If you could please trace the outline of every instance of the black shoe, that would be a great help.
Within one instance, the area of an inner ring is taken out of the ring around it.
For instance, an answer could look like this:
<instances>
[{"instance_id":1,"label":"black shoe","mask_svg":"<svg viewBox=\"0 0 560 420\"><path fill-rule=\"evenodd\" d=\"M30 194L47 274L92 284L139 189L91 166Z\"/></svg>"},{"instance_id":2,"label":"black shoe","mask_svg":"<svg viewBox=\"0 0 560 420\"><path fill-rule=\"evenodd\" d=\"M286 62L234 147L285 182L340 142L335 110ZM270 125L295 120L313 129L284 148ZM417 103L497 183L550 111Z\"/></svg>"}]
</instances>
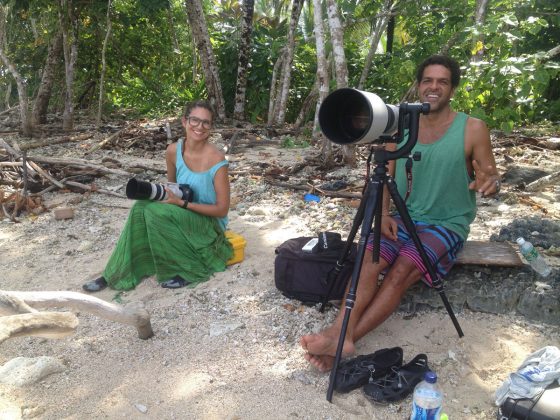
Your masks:
<instances>
[{"instance_id":1,"label":"black shoe","mask_svg":"<svg viewBox=\"0 0 560 420\"><path fill-rule=\"evenodd\" d=\"M107 283L104 277L100 277L92 281L85 283L82 287L85 291L92 292L97 292L107 287Z\"/></svg>"},{"instance_id":2,"label":"black shoe","mask_svg":"<svg viewBox=\"0 0 560 420\"><path fill-rule=\"evenodd\" d=\"M370 383L388 374L393 367L400 368L403 360L403 350L399 347L381 349L371 354L357 356L340 364L337 370L337 374L334 388L337 392L346 393L358 388L370 382Z\"/></svg>"},{"instance_id":3,"label":"black shoe","mask_svg":"<svg viewBox=\"0 0 560 420\"><path fill-rule=\"evenodd\" d=\"M405 398L413 392L416 385L422 381L426 372L429 371L427 356L424 354L419 354L412 360L408 364L404 365L400 368L392 368L392 372L383 378L371 383L366 384L363 389L366 396L375 402L384 403L396 402Z\"/></svg>"},{"instance_id":4,"label":"black shoe","mask_svg":"<svg viewBox=\"0 0 560 420\"><path fill-rule=\"evenodd\" d=\"M175 289L184 287L190 284L190 283L178 275L171 279L161 283L161 287L164 288L168 288Z\"/></svg>"}]
</instances>

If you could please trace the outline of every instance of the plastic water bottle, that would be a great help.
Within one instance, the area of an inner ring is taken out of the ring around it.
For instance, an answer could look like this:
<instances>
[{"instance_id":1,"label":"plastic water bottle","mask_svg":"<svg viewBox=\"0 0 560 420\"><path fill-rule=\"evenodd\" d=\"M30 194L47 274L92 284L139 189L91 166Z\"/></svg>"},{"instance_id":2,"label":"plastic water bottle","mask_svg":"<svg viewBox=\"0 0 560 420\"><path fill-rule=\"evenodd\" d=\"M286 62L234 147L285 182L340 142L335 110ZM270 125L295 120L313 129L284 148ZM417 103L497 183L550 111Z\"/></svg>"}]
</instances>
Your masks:
<instances>
[{"instance_id":1,"label":"plastic water bottle","mask_svg":"<svg viewBox=\"0 0 560 420\"><path fill-rule=\"evenodd\" d=\"M424 380L414 388L412 410L410 420L440 420L443 398L443 393L437 382L437 376L435 372L429 371L425 373Z\"/></svg>"},{"instance_id":2,"label":"plastic water bottle","mask_svg":"<svg viewBox=\"0 0 560 420\"><path fill-rule=\"evenodd\" d=\"M524 239L525 238L520 237L516 241L519 246L520 251L523 256L535 271L543 277L547 277L551 272L551 268L547 264L543 257L539 254L535 247L529 242Z\"/></svg>"}]
</instances>

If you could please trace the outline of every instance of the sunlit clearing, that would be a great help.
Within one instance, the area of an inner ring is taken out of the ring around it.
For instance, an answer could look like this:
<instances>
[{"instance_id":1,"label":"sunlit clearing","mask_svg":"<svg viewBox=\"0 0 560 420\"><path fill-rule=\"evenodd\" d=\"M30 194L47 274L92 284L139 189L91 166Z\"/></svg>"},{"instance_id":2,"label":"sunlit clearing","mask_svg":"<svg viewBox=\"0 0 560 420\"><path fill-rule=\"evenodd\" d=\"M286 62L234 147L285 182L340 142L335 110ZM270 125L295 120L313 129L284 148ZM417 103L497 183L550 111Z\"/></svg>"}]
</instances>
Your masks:
<instances>
[{"instance_id":1,"label":"sunlit clearing","mask_svg":"<svg viewBox=\"0 0 560 420\"><path fill-rule=\"evenodd\" d=\"M211 386L212 376L206 373L200 372L192 372L185 375L182 380L177 386L175 398L178 399L192 398L202 394Z\"/></svg>"}]
</instances>

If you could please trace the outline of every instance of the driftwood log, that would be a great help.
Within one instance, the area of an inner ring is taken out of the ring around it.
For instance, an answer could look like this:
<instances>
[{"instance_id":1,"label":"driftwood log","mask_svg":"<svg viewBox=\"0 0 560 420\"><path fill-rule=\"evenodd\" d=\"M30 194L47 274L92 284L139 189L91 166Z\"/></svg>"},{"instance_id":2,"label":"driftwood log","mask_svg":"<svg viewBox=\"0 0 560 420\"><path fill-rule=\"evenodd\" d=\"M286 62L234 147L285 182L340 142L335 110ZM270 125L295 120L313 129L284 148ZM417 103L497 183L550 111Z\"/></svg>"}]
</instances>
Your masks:
<instances>
[{"instance_id":1,"label":"driftwood log","mask_svg":"<svg viewBox=\"0 0 560 420\"><path fill-rule=\"evenodd\" d=\"M142 306L134 304L122 307L82 293L65 291L43 291L31 292L9 291L0 291L0 343L9 338L20 336L35 335L49 337L62 337L74 332L78 324L78 319L70 312L39 312L37 308L44 309L65 307L92 314L101 318L120 323L134 326L137 330L139 338L147 339L153 336L149 313Z\"/></svg>"}]
</instances>

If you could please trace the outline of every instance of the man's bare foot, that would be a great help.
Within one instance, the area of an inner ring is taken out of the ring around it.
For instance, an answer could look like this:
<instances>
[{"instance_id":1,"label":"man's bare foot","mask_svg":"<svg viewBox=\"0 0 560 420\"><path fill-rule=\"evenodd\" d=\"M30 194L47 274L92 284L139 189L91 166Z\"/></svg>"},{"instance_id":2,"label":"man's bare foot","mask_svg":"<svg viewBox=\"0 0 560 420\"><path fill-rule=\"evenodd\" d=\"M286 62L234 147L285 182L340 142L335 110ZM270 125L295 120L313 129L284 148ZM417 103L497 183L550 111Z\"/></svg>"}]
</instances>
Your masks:
<instances>
[{"instance_id":1,"label":"man's bare foot","mask_svg":"<svg viewBox=\"0 0 560 420\"><path fill-rule=\"evenodd\" d=\"M331 370L334 364L335 357L326 355L318 356L307 353L304 356L307 361L312 365L318 369L323 372L327 372Z\"/></svg>"},{"instance_id":2,"label":"man's bare foot","mask_svg":"<svg viewBox=\"0 0 560 420\"><path fill-rule=\"evenodd\" d=\"M300 340L300 344L304 350L306 350L309 355L314 356L326 356L335 357L337 348L339 337L337 332L333 329L328 329L318 334L305 335ZM343 345L342 355L347 356L352 355L355 351L354 343L350 340L346 339Z\"/></svg>"}]
</instances>

